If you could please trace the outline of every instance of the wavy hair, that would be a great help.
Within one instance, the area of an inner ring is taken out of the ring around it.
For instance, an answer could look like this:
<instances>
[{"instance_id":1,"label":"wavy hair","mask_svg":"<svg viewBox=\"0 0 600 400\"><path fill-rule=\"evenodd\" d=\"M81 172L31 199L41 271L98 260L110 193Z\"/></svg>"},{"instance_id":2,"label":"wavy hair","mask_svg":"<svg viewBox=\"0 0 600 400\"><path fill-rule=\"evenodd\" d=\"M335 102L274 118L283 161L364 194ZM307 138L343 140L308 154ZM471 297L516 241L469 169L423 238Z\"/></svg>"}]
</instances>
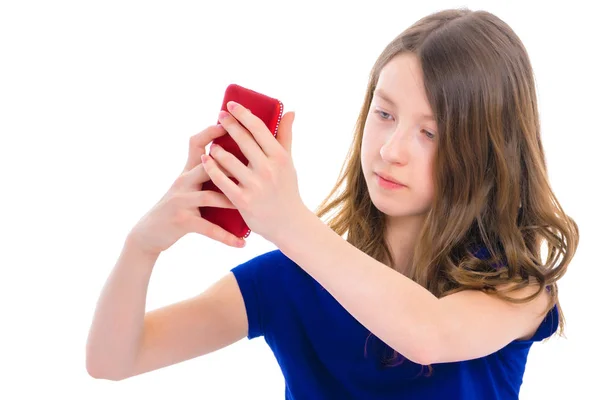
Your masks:
<instances>
[{"instance_id":1,"label":"wavy hair","mask_svg":"<svg viewBox=\"0 0 600 400\"><path fill-rule=\"evenodd\" d=\"M558 299L557 282L565 273L578 245L579 233L577 224L563 210L550 186L542 143L534 77L528 54L521 40L506 23L491 13L460 8L433 13L419 20L391 41L377 59L370 73L363 104L354 129L353 141L336 184L316 210L319 219L331 213L327 225L354 246L392 268L392 256L384 235L386 224L385 215L375 207L370 198L360 161L360 153L365 123L381 70L394 57L405 52L416 55L421 65L426 95L436 118L439 142L434 159L434 198L414 250L413 261L405 274L439 298L463 290L483 290L512 302L527 302L547 288L552 298L547 310L557 305L560 317L559 332L563 336L564 320ZM541 286L536 293L526 298L516 299L508 293L527 285L532 278ZM486 249L491 257L480 258L473 252L478 246Z\"/></svg>"}]
</instances>

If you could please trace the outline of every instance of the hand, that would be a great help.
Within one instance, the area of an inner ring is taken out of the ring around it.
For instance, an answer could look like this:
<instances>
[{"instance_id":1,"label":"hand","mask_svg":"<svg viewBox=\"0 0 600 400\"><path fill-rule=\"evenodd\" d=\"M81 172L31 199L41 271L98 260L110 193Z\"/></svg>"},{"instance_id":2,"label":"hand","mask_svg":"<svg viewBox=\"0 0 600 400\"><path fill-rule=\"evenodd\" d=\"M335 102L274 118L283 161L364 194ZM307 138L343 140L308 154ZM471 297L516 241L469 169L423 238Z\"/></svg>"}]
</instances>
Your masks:
<instances>
[{"instance_id":1,"label":"hand","mask_svg":"<svg viewBox=\"0 0 600 400\"><path fill-rule=\"evenodd\" d=\"M187 233L193 232L198 233L233 247L243 247L245 242L222 228L201 218L199 207L208 206L227 208L236 208L225 195L212 191L200 191L202 184L210 179L201 162L201 156L205 154L205 147L214 139L227 133L221 125L210 127L195 135L190 138L189 146L188 159L182 172L159 202L139 221L129 234L129 238L149 253L158 254L170 247Z\"/></svg>"},{"instance_id":2,"label":"hand","mask_svg":"<svg viewBox=\"0 0 600 400\"><path fill-rule=\"evenodd\" d=\"M282 116L276 139L260 118L252 114L250 110L234 102L228 102L229 113L223 111L218 119L249 161L247 167L233 155L217 145L211 146L210 155L202 157L206 172L214 183L236 207L251 230L272 242L278 237L285 234L289 228L286 224L290 217L307 210L300 197L296 171L291 158L292 126L295 113L289 112ZM238 181L237 185L225 175L225 170Z\"/></svg>"}]
</instances>

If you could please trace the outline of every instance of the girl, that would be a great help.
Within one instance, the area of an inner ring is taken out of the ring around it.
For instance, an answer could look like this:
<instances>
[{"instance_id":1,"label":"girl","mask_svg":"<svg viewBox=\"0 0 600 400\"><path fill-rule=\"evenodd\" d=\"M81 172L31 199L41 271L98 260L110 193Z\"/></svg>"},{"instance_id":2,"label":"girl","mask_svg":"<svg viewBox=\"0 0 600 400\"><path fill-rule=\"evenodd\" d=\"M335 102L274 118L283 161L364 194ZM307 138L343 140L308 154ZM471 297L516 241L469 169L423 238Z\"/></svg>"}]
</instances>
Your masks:
<instances>
[{"instance_id":1,"label":"girl","mask_svg":"<svg viewBox=\"0 0 600 400\"><path fill-rule=\"evenodd\" d=\"M301 201L291 154L292 113L284 114L277 139L252 112L232 102L220 118L221 125L210 127L192 138L186 168L160 202L133 227L99 300L88 339L87 370L94 377L119 380L206 354L244 338L265 337L285 375L287 399L517 399L530 346L564 328L556 282L563 276L578 246L578 225L562 210L548 182L532 70L525 47L509 26L491 13L461 9L437 12L414 23L385 48L372 69L350 152L337 185L314 214ZM239 265L200 296L144 314L146 291L156 258L184 235L194 231L235 247L244 242L200 217L198 206L237 208L252 230L279 248ZM208 157L204 147L228 131L250 161L247 167L220 147L213 147ZM210 178L224 193L198 191L199 186ZM326 225L320 219L330 212L335 212Z\"/></svg>"}]
</instances>

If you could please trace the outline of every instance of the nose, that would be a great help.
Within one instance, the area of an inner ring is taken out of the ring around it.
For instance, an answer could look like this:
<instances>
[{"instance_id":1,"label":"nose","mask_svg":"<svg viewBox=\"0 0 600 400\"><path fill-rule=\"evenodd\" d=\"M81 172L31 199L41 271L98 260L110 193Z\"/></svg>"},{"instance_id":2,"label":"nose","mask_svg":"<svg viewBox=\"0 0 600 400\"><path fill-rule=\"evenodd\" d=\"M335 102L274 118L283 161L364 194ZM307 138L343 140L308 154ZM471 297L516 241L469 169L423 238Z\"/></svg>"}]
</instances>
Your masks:
<instances>
[{"instance_id":1,"label":"nose","mask_svg":"<svg viewBox=\"0 0 600 400\"><path fill-rule=\"evenodd\" d=\"M407 164L410 158L411 148L414 135L411 129L399 127L393 131L380 150L380 154L383 160L389 163L402 165Z\"/></svg>"}]
</instances>

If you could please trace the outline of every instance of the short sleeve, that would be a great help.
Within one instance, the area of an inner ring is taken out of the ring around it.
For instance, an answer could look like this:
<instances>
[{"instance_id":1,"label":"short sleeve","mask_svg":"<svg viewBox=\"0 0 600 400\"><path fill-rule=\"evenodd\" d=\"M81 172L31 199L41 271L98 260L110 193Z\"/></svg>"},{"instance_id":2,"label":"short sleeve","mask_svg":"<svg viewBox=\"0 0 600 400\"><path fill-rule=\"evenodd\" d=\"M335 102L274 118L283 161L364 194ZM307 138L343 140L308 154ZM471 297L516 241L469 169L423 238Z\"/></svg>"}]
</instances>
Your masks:
<instances>
[{"instance_id":1,"label":"short sleeve","mask_svg":"<svg viewBox=\"0 0 600 400\"><path fill-rule=\"evenodd\" d=\"M529 340L531 342L538 342L550 337L557 331L559 323L559 315L557 306L555 304L547 314L535 333Z\"/></svg>"},{"instance_id":2,"label":"short sleeve","mask_svg":"<svg viewBox=\"0 0 600 400\"><path fill-rule=\"evenodd\" d=\"M282 255L278 249L258 256L242 264L238 265L231 270L236 279L244 301L248 320L248 339L264 336L268 328L268 324L271 319L274 297L273 289L281 286L277 281L279 275L277 270L277 266L280 262Z\"/></svg>"}]
</instances>

